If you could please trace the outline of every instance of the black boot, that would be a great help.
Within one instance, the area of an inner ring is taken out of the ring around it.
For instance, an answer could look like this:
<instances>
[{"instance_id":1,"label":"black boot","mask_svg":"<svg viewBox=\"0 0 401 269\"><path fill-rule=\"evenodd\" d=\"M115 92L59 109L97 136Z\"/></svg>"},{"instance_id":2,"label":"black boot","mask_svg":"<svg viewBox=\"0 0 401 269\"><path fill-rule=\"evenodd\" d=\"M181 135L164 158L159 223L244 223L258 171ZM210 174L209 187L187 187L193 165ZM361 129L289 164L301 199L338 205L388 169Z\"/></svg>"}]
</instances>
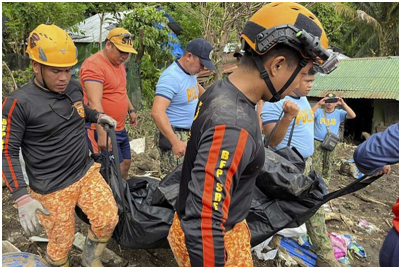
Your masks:
<instances>
[{"instance_id":1,"label":"black boot","mask_svg":"<svg viewBox=\"0 0 401 269\"><path fill-rule=\"evenodd\" d=\"M101 261L101 255L106 247L106 245L110 238L106 239L99 239L89 228L88 235L86 238L84 249L82 255L82 265L86 267L103 267L103 265Z\"/></svg>"}]
</instances>

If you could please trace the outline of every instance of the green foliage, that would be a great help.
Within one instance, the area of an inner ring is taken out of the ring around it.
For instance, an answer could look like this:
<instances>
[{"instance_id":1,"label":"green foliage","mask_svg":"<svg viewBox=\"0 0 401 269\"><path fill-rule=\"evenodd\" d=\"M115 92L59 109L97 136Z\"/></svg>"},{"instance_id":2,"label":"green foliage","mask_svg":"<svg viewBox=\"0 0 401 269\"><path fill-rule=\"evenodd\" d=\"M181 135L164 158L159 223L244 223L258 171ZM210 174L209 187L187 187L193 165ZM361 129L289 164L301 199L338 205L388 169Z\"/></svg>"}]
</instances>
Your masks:
<instances>
[{"instance_id":1,"label":"green foliage","mask_svg":"<svg viewBox=\"0 0 401 269\"><path fill-rule=\"evenodd\" d=\"M142 104L148 107L152 104L156 85L160 74L160 68L165 68L166 62L170 62L174 59L168 44L169 40L168 33L171 31L167 28L168 20L164 15L164 11L157 11L156 7L143 4L137 4L133 10L125 16L120 25L131 33L135 35L134 46L138 53L137 55L133 55L135 64L136 77L140 81L133 85L135 91L139 90L143 99ZM164 28L160 27L161 24Z\"/></svg>"},{"instance_id":2,"label":"green foliage","mask_svg":"<svg viewBox=\"0 0 401 269\"><path fill-rule=\"evenodd\" d=\"M163 63L163 59L172 57L171 53L168 46L168 34L170 31L166 28L161 28L157 25L162 25L166 27L169 20L163 16L163 11L158 11L154 6L144 6L142 7L137 7L127 14L121 23L121 27L126 29L135 35L134 46L138 52L139 58L142 58L145 52L151 55L157 67L158 61ZM140 59L138 59L137 63L140 63Z\"/></svg>"},{"instance_id":3,"label":"green foliage","mask_svg":"<svg viewBox=\"0 0 401 269\"><path fill-rule=\"evenodd\" d=\"M399 2L362 2L330 3L326 3L315 3L308 7L312 12L316 14L324 26L329 36L330 43L342 49L343 53L351 57L366 57L389 56L395 56L399 55ZM305 6L311 5L310 3Z\"/></svg>"},{"instance_id":4,"label":"green foliage","mask_svg":"<svg viewBox=\"0 0 401 269\"><path fill-rule=\"evenodd\" d=\"M170 2L168 3L164 3L163 7L174 20L178 22L183 30L179 37L180 41L184 46L191 40L195 38L201 37L203 36L202 29L201 18L201 14L198 10L198 3L188 2Z\"/></svg>"},{"instance_id":5,"label":"green foliage","mask_svg":"<svg viewBox=\"0 0 401 269\"><path fill-rule=\"evenodd\" d=\"M153 100L155 94L155 90L157 83L162 71L154 66L153 62L151 58L148 54L145 54L142 60L140 75L142 80L142 93L143 97L142 102L142 106L148 108L152 106Z\"/></svg>"},{"instance_id":6,"label":"green foliage","mask_svg":"<svg viewBox=\"0 0 401 269\"><path fill-rule=\"evenodd\" d=\"M84 13L87 5L83 3L55 2L8 2L2 4L3 15L5 18L5 23L6 27L3 37L7 42L9 44L13 44L11 49L16 53L24 54L25 45L25 41L28 37L30 32L40 24L54 24L65 29L70 27L84 19Z\"/></svg>"},{"instance_id":7,"label":"green foliage","mask_svg":"<svg viewBox=\"0 0 401 269\"><path fill-rule=\"evenodd\" d=\"M123 4L125 3L115 2L89 2L87 5L87 10L85 10L89 13L106 13L108 12L116 14L117 12L127 10L127 7Z\"/></svg>"},{"instance_id":8,"label":"green foliage","mask_svg":"<svg viewBox=\"0 0 401 269\"><path fill-rule=\"evenodd\" d=\"M18 70L12 71L7 68L6 63L3 62L2 67L2 98L3 100L13 92L22 86L26 84L29 80L33 78L33 71L32 66L30 66L24 70Z\"/></svg>"},{"instance_id":9,"label":"green foliage","mask_svg":"<svg viewBox=\"0 0 401 269\"><path fill-rule=\"evenodd\" d=\"M363 3L353 2L348 5L354 9L354 17L356 18L353 31L349 33L347 37L353 37L354 44L353 51L356 57L377 56L399 56L399 2L365 2ZM348 41L349 39L344 40Z\"/></svg>"},{"instance_id":10,"label":"green foliage","mask_svg":"<svg viewBox=\"0 0 401 269\"><path fill-rule=\"evenodd\" d=\"M330 45L340 48L345 51L342 52L346 54L346 49L345 45L343 41L344 35L349 31L350 27L345 19L340 16L335 10L335 6L325 3L316 3L310 7L308 7L312 13L314 13L322 24L326 32Z\"/></svg>"}]
</instances>

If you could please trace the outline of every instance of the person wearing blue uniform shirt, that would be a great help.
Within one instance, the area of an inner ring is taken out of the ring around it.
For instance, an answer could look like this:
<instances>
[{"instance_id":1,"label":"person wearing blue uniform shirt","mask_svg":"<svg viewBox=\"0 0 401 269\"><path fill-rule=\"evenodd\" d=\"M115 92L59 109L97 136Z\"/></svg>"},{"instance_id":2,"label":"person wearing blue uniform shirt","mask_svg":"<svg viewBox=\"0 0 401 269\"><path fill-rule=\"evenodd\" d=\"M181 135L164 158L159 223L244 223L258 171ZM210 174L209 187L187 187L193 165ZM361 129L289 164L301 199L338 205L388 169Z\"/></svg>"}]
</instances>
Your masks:
<instances>
[{"instance_id":1,"label":"person wearing blue uniform shirt","mask_svg":"<svg viewBox=\"0 0 401 269\"><path fill-rule=\"evenodd\" d=\"M197 74L202 71L205 67L210 70L216 69L210 59L213 47L209 42L201 38L196 38L189 42L182 57L174 62L164 71L160 77L156 87L156 91L151 113L153 119L157 126L155 137L155 142L159 148L161 164L161 173L167 173L183 161L190 129L193 119L195 110L199 97L204 91L203 87L197 82Z\"/></svg>"},{"instance_id":2,"label":"person wearing blue uniform shirt","mask_svg":"<svg viewBox=\"0 0 401 269\"><path fill-rule=\"evenodd\" d=\"M290 136L292 124L295 123L291 144L293 146L300 152L302 156L306 159L312 156L314 148L313 146L314 120L313 112L305 94L309 92L315 75L305 75L301 81L300 85L292 94L287 96L279 102L273 103L266 102L262 109L261 116L266 140L267 139L277 122L278 126L270 142L270 145L274 151L286 147ZM277 120L284 109L284 114L280 121Z\"/></svg>"},{"instance_id":3,"label":"person wearing blue uniform shirt","mask_svg":"<svg viewBox=\"0 0 401 269\"><path fill-rule=\"evenodd\" d=\"M356 165L361 172L368 175L389 174L391 170L390 165L399 162L399 123L396 123L387 128L384 132L374 134L367 140L358 146L355 151L353 157ZM392 208L392 210L395 216L393 220L393 226L384 240L379 256L379 263L381 267L399 267L399 198Z\"/></svg>"},{"instance_id":4,"label":"person wearing blue uniform shirt","mask_svg":"<svg viewBox=\"0 0 401 269\"><path fill-rule=\"evenodd\" d=\"M308 73L303 75L298 87L289 95L280 101L275 103L266 102L262 110L261 116L265 135L265 139L268 139L275 125L278 124L277 128L271 138L269 145L272 150L278 150L287 146L290 137L293 124L295 124L292 136L290 147L295 147L305 160L305 174L309 174L313 161L311 157L314 151L314 113L306 97L309 93L312 87L315 76L315 71L312 67ZM324 212L321 207L306 223L308 234L312 242L314 250L318 256L315 266L327 266L333 267L341 265L335 259L333 249L327 234L325 222ZM283 117L279 121L279 117L284 109Z\"/></svg>"},{"instance_id":5,"label":"person wearing blue uniform shirt","mask_svg":"<svg viewBox=\"0 0 401 269\"><path fill-rule=\"evenodd\" d=\"M312 110L314 111L314 140L315 138L314 145L315 149L313 157L313 169L323 177L328 187L330 179L331 178L332 168L335 158L335 149L331 151L324 149L321 145L327 133L327 127L330 132L338 135L340 123L348 119L352 119L356 117L355 113L345 102L341 97L337 97L334 93L330 93L313 106ZM345 109L336 109L336 105L340 105ZM320 107L324 105L324 109Z\"/></svg>"}]
</instances>

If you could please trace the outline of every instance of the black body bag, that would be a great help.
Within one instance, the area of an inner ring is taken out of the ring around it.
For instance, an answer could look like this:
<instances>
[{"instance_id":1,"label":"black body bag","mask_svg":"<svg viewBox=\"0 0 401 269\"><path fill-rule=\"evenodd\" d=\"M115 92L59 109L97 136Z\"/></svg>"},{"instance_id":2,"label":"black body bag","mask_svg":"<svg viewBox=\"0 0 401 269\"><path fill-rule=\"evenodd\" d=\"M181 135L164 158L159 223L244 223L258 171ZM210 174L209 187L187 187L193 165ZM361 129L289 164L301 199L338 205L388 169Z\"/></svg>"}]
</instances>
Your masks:
<instances>
[{"instance_id":1,"label":"black body bag","mask_svg":"<svg viewBox=\"0 0 401 269\"><path fill-rule=\"evenodd\" d=\"M290 148L290 146L294 125L292 127L288 145L281 150L275 151L270 150L267 146L277 126L277 123L269 137L265 146L265 162L263 167L256 180L256 184L251 205L250 211L246 219L251 232L251 245L256 246L284 228L294 228L298 227L307 221L322 205L335 198L354 192L367 186L380 177L363 178L360 180L355 180L347 186L339 190L327 194L327 188L325 183L319 174L312 170L306 175L304 175L305 164L303 159L295 148Z\"/></svg>"},{"instance_id":2,"label":"black body bag","mask_svg":"<svg viewBox=\"0 0 401 269\"><path fill-rule=\"evenodd\" d=\"M134 177L126 181L122 179L120 169L118 157L118 152L114 152L117 147L114 130L109 130L108 134L111 138L113 149L114 160L110 161L110 157L99 155L96 161L101 163L101 173L111 188L118 207L119 221L114 231L112 236L115 241L122 246L134 249L161 248L169 248L167 236L173 220L174 210L158 189L159 180L149 177ZM77 205L75 210L77 215L84 221L89 224L87 217Z\"/></svg>"},{"instance_id":3,"label":"black body bag","mask_svg":"<svg viewBox=\"0 0 401 269\"><path fill-rule=\"evenodd\" d=\"M307 176L301 175L293 168L292 172L284 172L272 167L276 166L268 163L268 159L278 159L283 158L278 155L271 157L275 154L273 151L265 154L271 154L269 158L267 156L264 168L259 175L256 181L260 183L262 181L269 181L269 183L263 183L264 186L270 185L270 189L265 187L263 191L258 187L255 188L251 205L250 211L246 219L251 232L251 245L256 246L272 236L284 228L295 228L300 226L312 217L321 206L331 200L344 195L352 193L366 187L376 180L381 176L364 177L353 181L345 187L327 194L326 186L322 178L315 171L311 171ZM285 162L284 157L281 161Z\"/></svg>"}]
</instances>

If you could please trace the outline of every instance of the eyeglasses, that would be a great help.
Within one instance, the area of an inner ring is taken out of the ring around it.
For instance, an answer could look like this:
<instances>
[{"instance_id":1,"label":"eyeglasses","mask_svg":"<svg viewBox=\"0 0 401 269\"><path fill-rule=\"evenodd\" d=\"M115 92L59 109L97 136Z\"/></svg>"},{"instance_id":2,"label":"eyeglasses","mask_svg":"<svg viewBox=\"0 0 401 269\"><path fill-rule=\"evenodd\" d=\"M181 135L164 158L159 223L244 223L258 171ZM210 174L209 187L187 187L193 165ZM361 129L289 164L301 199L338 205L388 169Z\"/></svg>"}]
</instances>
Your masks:
<instances>
[{"instance_id":1,"label":"eyeglasses","mask_svg":"<svg viewBox=\"0 0 401 269\"><path fill-rule=\"evenodd\" d=\"M64 94L60 94L59 97L66 96L68 99L71 105L71 112L69 116L67 117L60 114L49 104L49 105L53 112L54 112L59 116L64 119L68 121L73 115L74 113L74 108L72 99L66 94L62 93Z\"/></svg>"}]
</instances>

